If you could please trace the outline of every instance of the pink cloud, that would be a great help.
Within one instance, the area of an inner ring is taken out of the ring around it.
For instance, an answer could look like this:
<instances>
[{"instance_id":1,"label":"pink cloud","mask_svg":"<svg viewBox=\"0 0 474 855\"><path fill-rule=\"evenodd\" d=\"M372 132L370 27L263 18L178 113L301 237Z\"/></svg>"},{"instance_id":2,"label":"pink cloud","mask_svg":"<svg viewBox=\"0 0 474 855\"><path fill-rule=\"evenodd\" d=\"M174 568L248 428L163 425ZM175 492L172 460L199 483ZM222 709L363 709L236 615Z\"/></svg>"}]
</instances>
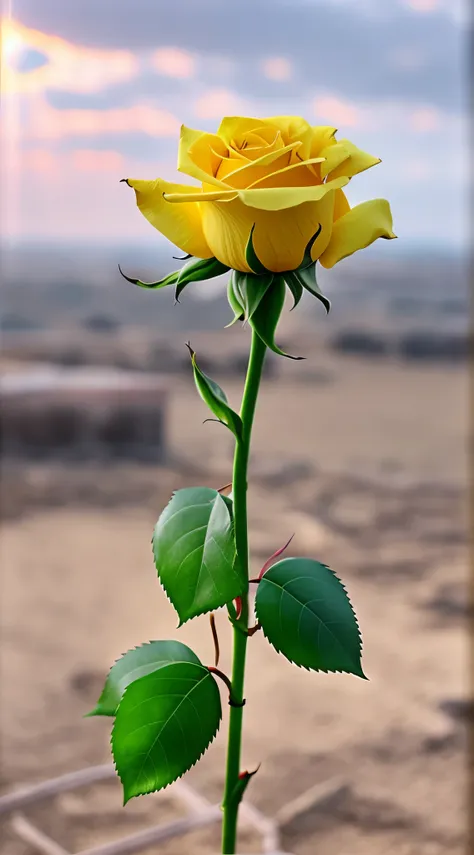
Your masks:
<instances>
[{"instance_id":1,"label":"pink cloud","mask_svg":"<svg viewBox=\"0 0 474 855\"><path fill-rule=\"evenodd\" d=\"M23 167L9 174L8 195L4 193L1 199L5 238L16 238L30 234L43 239L83 239L100 240L116 239L120 236L153 239L153 232L136 208L132 191L118 181L122 176L122 170L103 169L104 161L95 158L98 152L66 153L54 153L54 163L49 162L47 153L38 149L35 154L25 159ZM116 152L108 152L109 164L118 165L120 155ZM136 174L146 176L146 165L137 163L134 167Z\"/></svg>"},{"instance_id":2,"label":"pink cloud","mask_svg":"<svg viewBox=\"0 0 474 855\"><path fill-rule=\"evenodd\" d=\"M435 108L429 107L424 107L414 110L411 114L411 126L416 133L429 133L438 129L440 125L440 114Z\"/></svg>"},{"instance_id":3,"label":"pink cloud","mask_svg":"<svg viewBox=\"0 0 474 855\"><path fill-rule=\"evenodd\" d=\"M57 36L28 28L13 20L5 19L2 23L2 49L3 53L2 74L2 92L25 93L36 93L52 88L82 93L98 91L111 84L129 80L138 74L139 68L138 58L130 51L92 48L74 44ZM48 61L42 66L27 72L17 70L17 62L28 49L34 49L44 54Z\"/></svg>"},{"instance_id":4,"label":"pink cloud","mask_svg":"<svg viewBox=\"0 0 474 855\"><path fill-rule=\"evenodd\" d=\"M55 171L58 167L58 160L55 154L51 150L42 148L34 148L26 151L22 153L18 161L18 165L21 171L26 170L41 173L50 173Z\"/></svg>"},{"instance_id":5,"label":"pink cloud","mask_svg":"<svg viewBox=\"0 0 474 855\"><path fill-rule=\"evenodd\" d=\"M330 96L315 98L313 105L317 119L337 126L354 127L360 124L361 120L360 111L352 104L339 98Z\"/></svg>"},{"instance_id":6,"label":"pink cloud","mask_svg":"<svg viewBox=\"0 0 474 855\"><path fill-rule=\"evenodd\" d=\"M195 73L195 61L193 56L187 51L173 47L166 47L156 50L153 54L151 60L152 65L159 73L170 77L182 79L193 77Z\"/></svg>"},{"instance_id":7,"label":"pink cloud","mask_svg":"<svg viewBox=\"0 0 474 855\"><path fill-rule=\"evenodd\" d=\"M439 6L439 0L405 0L405 5L414 10L422 13L435 11Z\"/></svg>"},{"instance_id":8,"label":"pink cloud","mask_svg":"<svg viewBox=\"0 0 474 855\"><path fill-rule=\"evenodd\" d=\"M139 131L157 137L173 137L179 134L180 121L171 112L146 104L139 104L129 107L102 110L84 109L68 109L59 111L50 106L41 96L30 102L24 137L45 140L59 139L74 135L83 136L112 133L125 133L131 131Z\"/></svg>"},{"instance_id":9,"label":"pink cloud","mask_svg":"<svg viewBox=\"0 0 474 855\"><path fill-rule=\"evenodd\" d=\"M215 88L207 91L196 100L194 104L194 114L201 119L220 119L223 115L241 114L245 115L246 109L245 102L235 93L230 90L223 88Z\"/></svg>"},{"instance_id":10,"label":"pink cloud","mask_svg":"<svg viewBox=\"0 0 474 855\"><path fill-rule=\"evenodd\" d=\"M5 238L17 238L27 235L45 239L74 239L107 240L122 237L160 239L137 210L133 192L119 180L127 175L148 179L159 177L176 180L176 162L159 162L152 164L138 160L125 160L117 150L99 151L84 149L66 152L56 151L44 145L21 153L18 159L0 162L4 178L0 206Z\"/></svg>"},{"instance_id":11,"label":"pink cloud","mask_svg":"<svg viewBox=\"0 0 474 855\"><path fill-rule=\"evenodd\" d=\"M262 70L265 77L270 80L277 81L286 81L292 78L293 72L293 68L291 62L284 57L269 57L262 62Z\"/></svg>"},{"instance_id":12,"label":"pink cloud","mask_svg":"<svg viewBox=\"0 0 474 855\"><path fill-rule=\"evenodd\" d=\"M122 154L116 151L78 149L71 153L72 167L86 173L103 172L110 172L123 174L125 167L125 160Z\"/></svg>"}]
</instances>

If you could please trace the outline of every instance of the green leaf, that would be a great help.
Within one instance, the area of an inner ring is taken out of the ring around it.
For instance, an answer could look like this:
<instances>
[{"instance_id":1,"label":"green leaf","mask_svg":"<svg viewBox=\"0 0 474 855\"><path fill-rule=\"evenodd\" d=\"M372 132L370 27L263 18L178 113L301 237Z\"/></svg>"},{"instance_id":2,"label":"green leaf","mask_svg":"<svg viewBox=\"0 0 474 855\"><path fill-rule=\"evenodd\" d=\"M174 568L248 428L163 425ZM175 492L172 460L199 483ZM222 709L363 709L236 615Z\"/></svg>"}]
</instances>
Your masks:
<instances>
[{"instance_id":1,"label":"green leaf","mask_svg":"<svg viewBox=\"0 0 474 855\"><path fill-rule=\"evenodd\" d=\"M167 641L154 640L129 650L119 659L113 665L107 677L104 688L95 708L87 716L114 716L125 690L132 682L173 662L184 661L199 663L199 659L190 648L180 642L171 640Z\"/></svg>"},{"instance_id":2,"label":"green leaf","mask_svg":"<svg viewBox=\"0 0 474 855\"><path fill-rule=\"evenodd\" d=\"M216 735L222 715L219 691L215 680L207 669L199 663L189 662L178 662L167 665L131 683L125 691L118 708L112 733L112 750L117 771L123 785L124 804L136 796L161 790L180 777L197 762Z\"/></svg>"},{"instance_id":3,"label":"green leaf","mask_svg":"<svg viewBox=\"0 0 474 855\"><path fill-rule=\"evenodd\" d=\"M301 299L304 291L303 287L297 279L286 275L285 273L286 283L293 297L294 301L291 311L297 306Z\"/></svg>"},{"instance_id":4,"label":"green leaf","mask_svg":"<svg viewBox=\"0 0 474 855\"><path fill-rule=\"evenodd\" d=\"M361 638L356 618L344 587L330 568L314 560L305 558L287 558L273 565L262 578L258 586L255 605L257 617L265 635L276 650L296 665L318 671L351 673L365 679L361 664Z\"/></svg>"},{"instance_id":5,"label":"green leaf","mask_svg":"<svg viewBox=\"0 0 474 855\"><path fill-rule=\"evenodd\" d=\"M236 437L240 439L242 432L242 423L240 417L228 404L226 395L219 385L201 371L197 364L195 353L192 349L189 343L186 343L191 356L195 382L198 392L211 411L225 426L229 428Z\"/></svg>"},{"instance_id":6,"label":"green leaf","mask_svg":"<svg viewBox=\"0 0 474 855\"><path fill-rule=\"evenodd\" d=\"M181 625L189 619L225 605L243 593L247 588L248 582L242 573L237 559L232 518L228 504L217 491L207 487L184 488L176 492L158 520L153 535L153 551L158 575L168 597L178 613Z\"/></svg>"},{"instance_id":7,"label":"green leaf","mask_svg":"<svg viewBox=\"0 0 474 855\"><path fill-rule=\"evenodd\" d=\"M331 306L330 301L322 293L319 288L316 278L316 262L305 268L300 268L292 272L285 273L286 282L296 281L305 289L323 303L327 313L329 313Z\"/></svg>"},{"instance_id":8,"label":"green leaf","mask_svg":"<svg viewBox=\"0 0 474 855\"><path fill-rule=\"evenodd\" d=\"M253 244L253 235L255 227L255 223L251 229L245 253L247 263L254 274L265 274L270 272L259 259L255 251Z\"/></svg>"},{"instance_id":9,"label":"green leaf","mask_svg":"<svg viewBox=\"0 0 474 855\"><path fill-rule=\"evenodd\" d=\"M144 282L136 278L131 278L124 273L120 265L118 267L120 273L124 279L133 284L146 289L160 289L168 285L177 283L180 272L179 270L171 273L162 279L155 282Z\"/></svg>"},{"instance_id":10,"label":"green leaf","mask_svg":"<svg viewBox=\"0 0 474 855\"><path fill-rule=\"evenodd\" d=\"M245 312L245 319L250 320L257 309L272 283L274 279L274 273L267 273L259 275L244 273L240 271L234 271L234 276L237 292L241 295Z\"/></svg>"},{"instance_id":11,"label":"green leaf","mask_svg":"<svg viewBox=\"0 0 474 855\"><path fill-rule=\"evenodd\" d=\"M243 321L245 316L243 305L241 303L241 295L237 294L235 283L234 271L231 271L231 273L228 285L227 295L230 306L234 313L234 319L225 327L227 328L231 326L237 321Z\"/></svg>"},{"instance_id":12,"label":"green leaf","mask_svg":"<svg viewBox=\"0 0 474 855\"><path fill-rule=\"evenodd\" d=\"M287 354L278 347L275 342L275 332L284 304L286 290L285 287L285 282L282 276L275 276L271 286L266 292L260 301L249 322L252 327L266 346L279 355L285 356L292 359L299 360L305 357L297 357Z\"/></svg>"},{"instance_id":13,"label":"green leaf","mask_svg":"<svg viewBox=\"0 0 474 855\"><path fill-rule=\"evenodd\" d=\"M183 266L179 272L176 282L175 298L179 303L179 297L188 283L195 281L207 280L226 273L230 268L213 257L206 259L196 259Z\"/></svg>"}]
</instances>

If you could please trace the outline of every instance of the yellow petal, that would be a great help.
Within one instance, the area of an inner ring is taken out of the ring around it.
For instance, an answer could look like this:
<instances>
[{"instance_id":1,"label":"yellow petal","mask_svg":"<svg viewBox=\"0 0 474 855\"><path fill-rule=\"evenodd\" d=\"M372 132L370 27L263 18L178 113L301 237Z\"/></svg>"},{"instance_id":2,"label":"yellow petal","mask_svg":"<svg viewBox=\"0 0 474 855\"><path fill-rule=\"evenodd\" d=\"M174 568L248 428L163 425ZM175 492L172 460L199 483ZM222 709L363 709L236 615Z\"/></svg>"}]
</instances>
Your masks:
<instances>
[{"instance_id":1,"label":"yellow petal","mask_svg":"<svg viewBox=\"0 0 474 855\"><path fill-rule=\"evenodd\" d=\"M257 188L238 191L239 197L244 204L257 209L272 211L278 211L308 202L318 202L329 192L344 186L350 181L345 177L341 177L322 184L309 186L295 187Z\"/></svg>"},{"instance_id":2,"label":"yellow petal","mask_svg":"<svg viewBox=\"0 0 474 855\"><path fill-rule=\"evenodd\" d=\"M389 203L382 198L368 201L356 206L334 223L331 238L327 248L319 259L322 265L327 268L333 267L338 261L371 244L378 238L392 239L396 237L392 227L392 217Z\"/></svg>"},{"instance_id":3,"label":"yellow petal","mask_svg":"<svg viewBox=\"0 0 474 855\"><path fill-rule=\"evenodd\" d=\"M200 181L205 181L214 185L225 188L225 183L215 178L216 173L219 167L222 157L227 156L228 150L226 145L217 135L190 129L183 125L181 130L178 153L178 170Z\"/></svg>"},{"instance_id":4,"label":"yellow petal","mask_svg":"<svg viewBox=\"0 0 474 855\"><path fill-rule=\"evenodd\" d=\"M259 130L258 135L262 141L259 145L252 145L252 139L256 137L257 133L256 131L242 137L238 138L232 142L248 160L256 160L266 154L271 154L274 152L282 151L285 147L280 131L275 128L263 128Z\"/></svg>"},{"instance_id":5,"label":"yellow petal","mask_svg":"<svg viewBox=\"0 0 474 855\"><path fill-rule=\"evenodd\" d=\"M362 172L371 167L380 163L380 158L375 157L361 150L348 140L342 140L334 145L328 147L322 151L322 155L326 158L326 162L322 168L322 177L330 174L331 178L335 178L343 175L350 178L357 174Z\"/></svg>"},{"instance_id":6,"label":"yellow petal","mask_svg":"<svg viewBox=\"0 0 474 855\"><path fill-rule=\"evenodd\" d=\"M284 187L288 186L295 187L307 186L316 184L316 178L314 172L309 168L314 164L323 162L323 158L319 157L297 162L276 170L252 183L247 189L267 187Z\"/></svg>"},{"instance_id":7,"label":"yellow petal","mask_svg":"<svg viewBox=\"0 0 474 855\"><path fill-rule=\"evenodd\" d=\"M331 126L313 126L311 129L311 150L310 152L311 156L321 156L322 150L327 147L335 144L336 142L334 137L337 132L337 129Z\"/></svg>"},{"instance_id":8,"label":"yellow petal","mask_svg":"<svg viewBox=\"0 0 474 855\"><path fill-rule=\"evenodd\" d=\"M263 120L265 124L271 127L277 128L281 133L285 143L291 142L301 138L312 128L309 124L303 117L297 116L273 116Z\"/></svg>"},{"instance_id":9,"label":"yellow petal","mask_svg":"<svg viewBox=\"0 0 474 855\"><path fill-rule=\"evenodd\" d=\"M346 196L342 190L339 189L335 191L335 199L333 219L335 221L339 219L343 216L350 211L350 206Z\"/></svg>"},{"instance_id":10,"label":"yellow petal","mask_svg":"<svg viewBox=\"0 0 474 855\"><path fill-rule=\"evenodd\" d=\"M252 117L224 117L221 122L217 130L217 134L229 147L232 140L256 130L264 125L264 120Z\"/></svg>"},{"instance_id":11,"label":"yellow petal","mask_svg":"<svg viewBox=\"0 0 474 855\"><path fill-rule=\"evenodd\" d=\"M179 205L171 205L164 198L164 193L180 194L195 198L200 192L200 188L196 188L167 182L160 179L152 181L133 179L127 179L127 183L135 190L138 208L148 221L169 240L187 254L200 258L208 258L213 256L204 236L199 205L192 202Z\"/></svg>"},{"instance_id":12,"label":"yellow petal","mask_svg":"<svg viewBox=\"0 0 474 855\"><path fill-rule=\"evenodd\" d=\"M330 191L339 189L349 183L349 178L341 177L322 184L317 184L309 186L300 186L261 188L257 187L239 190L228 188L224 190L198 191L198 195L194 194L195 188L185 188L185 193L177 192L165 193L166 202L183 203L192 201L203 202L230 202L238 198L247 206L252 208L270 211L276 211L294 207L303 203L320 201Z\"/></svg>"},{"instance_id":13,"label":"yellow petal","mask_svg":"<svg viewBox=\"0 0 474 855\"><path fill-rule=\"evenodd\" d=\"M249 208L238 199L225 204L219 203L207 203L202 206L203 227L206 238L215 256L226 265L245 272L250 271L244 254L251 230L255 226L253 234L253 243L257 255L267 269L277 272L294 269L301 264L306 246L321 224L321 231L313 246L312 256L315 260L326 248L330 240L333 216L334 192L328 192L319 202L308 202L289 209L270 211Z\"/></svg>"},{"instance_id":14,"label":"yellow petal","mask_svg":"<svg viewBox=\"0 0 474 855\"><path fill-rule=\"evenodd\" d=\"M228 188L225 190L215 190L209 191L188 186L178 185L168 185L174 187L183 186L184 193L174 191L170 192L165 192L164 198L167 203L176 203L180 204L213 201L226 202L238 198L238 191Z\"/></svg>"},{"instance_id":15,"label":"yellow petal","mask_svg":"<svg viewBox=\"0 0 474 855\"><path fill-rule=\"evenodd\" d=\"M325 178L330 173L342 164L349 160L350 154L349 150L343 143L339 142L325 147L321 152L321 154L325 159L323 164L321 167L321 178Z\"/></svg>"},{"instance_id":16,"label":"yellow petal","mask_svg":"<svg viewBox=\"0 0 474 855\"><path fill-rule=\"evenodd\" d=\"M299 147L299 143L293 143L278 150L269 152L254 160L247 160L242 163L233 159L223 159L218 171L218 175L219 179L224 180L228 186L241 189L247 188L253 185L257 180L273 173L275 170L282 169L288 164L291 153Z\"/></svg>"}]
</instances>

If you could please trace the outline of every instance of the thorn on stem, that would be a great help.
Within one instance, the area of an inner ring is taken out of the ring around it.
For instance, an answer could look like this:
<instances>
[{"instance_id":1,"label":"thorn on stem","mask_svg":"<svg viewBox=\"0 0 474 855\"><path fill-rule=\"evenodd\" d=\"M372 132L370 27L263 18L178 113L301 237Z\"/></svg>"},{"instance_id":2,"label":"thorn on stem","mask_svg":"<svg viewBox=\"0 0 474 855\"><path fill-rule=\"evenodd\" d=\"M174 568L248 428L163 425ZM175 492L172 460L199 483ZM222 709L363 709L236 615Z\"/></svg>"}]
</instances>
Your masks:
<instances>
[{"instance_id":1,"label":"thorn on stem","mask_svg":"<svg viewBox=\"0 0 474 855\"><path fill-rule=\"evenodd\" d=\"M275 559L285 551L291 542L295 534L292 534L288 541L283 547L278 550L266 561L261 570L258 577L258 581L260 581L265 573L269 568L274 559ZM256 581L255 579L250 581Z\"/></svg>"},{"instance_id":2,"label":"thorn on stem","mask_svg":"<svg viewBox=\"0 0 474 855\"><path fill-rule=\"evenodd\" d=\"M240 772L238 776L239 780L249 779L255 775L259 770L261 766L260 762L255 769L251 773L247 770Z\"/></svg>"}]
</instances>

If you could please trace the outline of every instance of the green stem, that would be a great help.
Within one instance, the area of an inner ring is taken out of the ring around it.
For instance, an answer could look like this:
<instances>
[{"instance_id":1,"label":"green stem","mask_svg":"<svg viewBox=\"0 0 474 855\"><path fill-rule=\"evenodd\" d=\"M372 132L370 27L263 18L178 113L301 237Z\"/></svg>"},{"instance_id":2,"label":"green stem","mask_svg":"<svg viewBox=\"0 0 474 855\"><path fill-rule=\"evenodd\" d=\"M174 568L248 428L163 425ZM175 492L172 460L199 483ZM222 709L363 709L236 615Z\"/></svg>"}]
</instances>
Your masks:
<instances>
[{"instance_id":1,"label":"green stem","mask_svg":"<svg viewBox=\"0 0 474 855\"><path fill-rule=\"evenodd\" d=\"M236 442L233 472L233 506L236 546L243 572L248 578L249 566L247 519L247 471L249 458L251 434L262 372L266 351L266 346L254 331L240 415L243 426L242 438ZM238 812L241 797L236 789L240 770L240 760L242 736L243 707L231 706L230 711L225 787L223 805L222 854L227 855L234 855L236 845ZM242 608L238 626L233 629L234 637L232 674L231 678L233 699L238 703L242 703L244 699L244 683L248 619L248 589L242 597Z\"/></svg>"}]
</instances>

